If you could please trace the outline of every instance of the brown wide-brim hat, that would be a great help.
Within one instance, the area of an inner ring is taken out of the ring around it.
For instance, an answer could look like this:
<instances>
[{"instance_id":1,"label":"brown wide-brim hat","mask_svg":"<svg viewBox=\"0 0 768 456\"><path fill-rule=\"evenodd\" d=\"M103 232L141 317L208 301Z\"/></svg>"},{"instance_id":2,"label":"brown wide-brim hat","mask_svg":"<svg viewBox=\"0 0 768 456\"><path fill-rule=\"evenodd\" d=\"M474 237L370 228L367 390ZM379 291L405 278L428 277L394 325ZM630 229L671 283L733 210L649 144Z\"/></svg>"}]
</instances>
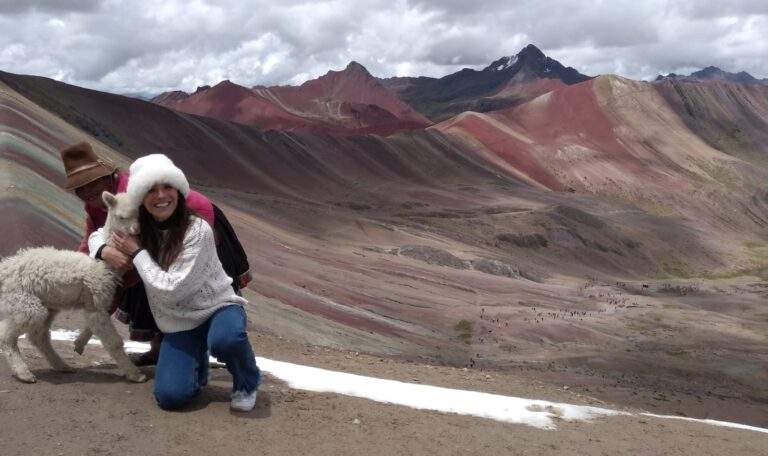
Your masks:
<instances>
[{"instance_id":1,"label":"brown wide-brim hat","mask_svg":"<svg viewBox=\"0 0 768 456\"><path fill-rule=\"evenodd\" d=\"M64 166L66 175L65 189L70 191L85 185L103 177L111 175L117 171L117 167L109 162L98 157L94 152L90 144L86 142L81 142L67 147L60 152Z\"/></svg>"}]
</instances>

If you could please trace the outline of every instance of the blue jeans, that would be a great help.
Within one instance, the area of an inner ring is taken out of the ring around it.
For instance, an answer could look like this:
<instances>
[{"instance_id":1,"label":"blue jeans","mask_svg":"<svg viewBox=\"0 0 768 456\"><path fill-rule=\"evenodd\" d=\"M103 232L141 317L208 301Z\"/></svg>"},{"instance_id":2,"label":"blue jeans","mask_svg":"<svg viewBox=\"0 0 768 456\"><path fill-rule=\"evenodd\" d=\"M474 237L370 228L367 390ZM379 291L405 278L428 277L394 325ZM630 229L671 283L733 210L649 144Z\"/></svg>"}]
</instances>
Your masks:
<instances>
[{"instance_id":1,"label":"blue jeans","mask_svg":"<svg viewBox=\"0 0 768 456\"><path fill-rule=\"evenodd\" d=\"M233 391L245 391L250 393L257 389L260 382L260 371L256 364L254 354L246 334L246 313L241 305L230 305L217 310L206 322L191 330L165 334L161 344L156 371L154 394L159 407L166 410L181 408L193 399L207 383L209 366L208 359L208 352L225 364L233 379Z\"/></svg>"}]
</instances>

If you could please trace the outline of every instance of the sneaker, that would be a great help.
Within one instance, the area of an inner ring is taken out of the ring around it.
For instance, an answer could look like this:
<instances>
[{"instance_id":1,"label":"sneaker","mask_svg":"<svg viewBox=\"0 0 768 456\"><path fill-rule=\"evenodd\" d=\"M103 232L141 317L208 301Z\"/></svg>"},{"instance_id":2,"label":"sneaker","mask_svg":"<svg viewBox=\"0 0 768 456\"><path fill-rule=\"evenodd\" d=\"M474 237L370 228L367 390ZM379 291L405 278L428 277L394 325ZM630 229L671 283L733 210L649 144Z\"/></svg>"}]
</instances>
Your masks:
<instances>
[{"instance_id":1,"label":"sneaker","mask_svg":"<svg viewBox=\"0 0 768 456\"><path fill-rule=\"evenodd\" d=\"M257 396L257 390L254 390L251 394L244 391L236 391L232 393L231 399L231 403L230 408L235 411L243 412L247 412L251 411L254 407L256 402Z\"/></svg>"}]
</instances>

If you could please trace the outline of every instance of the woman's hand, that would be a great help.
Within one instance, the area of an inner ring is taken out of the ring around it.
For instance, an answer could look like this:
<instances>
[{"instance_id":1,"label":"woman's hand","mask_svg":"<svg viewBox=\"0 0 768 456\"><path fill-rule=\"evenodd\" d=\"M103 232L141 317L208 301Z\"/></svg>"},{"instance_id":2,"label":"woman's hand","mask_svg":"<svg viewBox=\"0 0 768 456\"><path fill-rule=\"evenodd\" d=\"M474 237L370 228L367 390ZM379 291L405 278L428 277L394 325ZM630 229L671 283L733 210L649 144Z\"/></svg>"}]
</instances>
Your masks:
<instances>
[{"instance_id":1,"label":"woman's hand","mask_svg":"<svg viewBox=\"0 0 768 456\"><path fill-rule=\"evenodd\" d=\"M129 235L119 231L111 235L109 243L126 255L133 257L141 248L138 237Z\"/></svg>"},{"instance_id":2,"label":"woman's hand","mask_svg":"<svg viewBox=\"0 0 768 456\"><path fill-rule=\"evenodd\" d=\"M102 250L101 255L101 259L110 266L122 273L124 273L133 268L133 266L131 258L113 246L107 245Z\"/></svg>"}]
</instances>

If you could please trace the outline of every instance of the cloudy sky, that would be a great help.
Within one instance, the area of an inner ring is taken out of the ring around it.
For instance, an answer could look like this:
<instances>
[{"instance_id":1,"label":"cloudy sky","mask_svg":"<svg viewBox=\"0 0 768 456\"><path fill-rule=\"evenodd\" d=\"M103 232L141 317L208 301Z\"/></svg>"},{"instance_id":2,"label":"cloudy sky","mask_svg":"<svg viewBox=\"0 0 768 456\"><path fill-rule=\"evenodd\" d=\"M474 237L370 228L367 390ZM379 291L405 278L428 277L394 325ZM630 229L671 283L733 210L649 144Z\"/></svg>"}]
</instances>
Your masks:
<instances>
[{"instance_id":1,"label":"cloudy sky","mask_svg":"<svg viewBox=\"0 0 768 456\"><path fill-rule=\"evenodd\" d=\"M663 72L687 73L712 64L728 71L747 71L760 78L768 77L768 1L764 0L629 0L420 0L337 0L333 1L183 0L0 0L0 70L47 76L78 85L120 93L156 93L172 89L194 90L196 86L228 79L243 85L295 84L345 66L352 59L364 64L376 77L415 75L442 76L466 67L480 69L501 56L514 54L531 42L562 63L590 75L613 73L637 79L650 79Z\"/></svg>"}]
</instances>

